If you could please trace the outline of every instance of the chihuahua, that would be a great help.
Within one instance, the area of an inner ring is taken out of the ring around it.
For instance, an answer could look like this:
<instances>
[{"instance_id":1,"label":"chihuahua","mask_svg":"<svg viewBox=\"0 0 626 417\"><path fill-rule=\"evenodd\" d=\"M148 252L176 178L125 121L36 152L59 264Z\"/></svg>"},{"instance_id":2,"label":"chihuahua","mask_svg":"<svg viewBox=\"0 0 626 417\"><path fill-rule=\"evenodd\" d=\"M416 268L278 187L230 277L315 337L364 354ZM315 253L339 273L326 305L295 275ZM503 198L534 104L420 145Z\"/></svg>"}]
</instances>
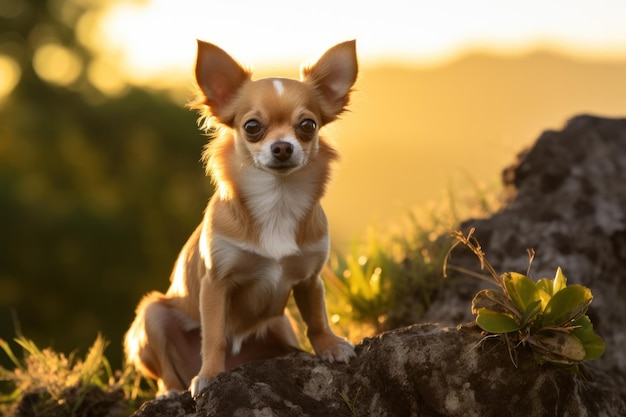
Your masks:
<instances>
[{"instance_id":1,"label":"chihuahua","mask_svg":"<svg viewBox=\"0 0 626 417\"><path fill-rule=\"evenodd\" d=\"M336 119L346 108L358 70L354 40L331 47L314 65L302 69L301 81L283 78L251 79L251 73L219 47L199 40L195 73L200 97L191 107L198 108L214 134L202 157L216 188L202 221L184 246L175 264L168 293L151 292L142 299L136 311L136 317L125 337L126 359L145 375L157 379L160 396L189 389L194 398L207 386L211 378L244 362L273 357L299 350L299 343L285 309L291 291L307 328L307 335L316 354L326 361L348 362L354 355L354 346L333 333L329 327L320 272L327 261L329 244L327 220L320 204L337 152L319 133L320 128Z\"/></svg>"}]
</instances>

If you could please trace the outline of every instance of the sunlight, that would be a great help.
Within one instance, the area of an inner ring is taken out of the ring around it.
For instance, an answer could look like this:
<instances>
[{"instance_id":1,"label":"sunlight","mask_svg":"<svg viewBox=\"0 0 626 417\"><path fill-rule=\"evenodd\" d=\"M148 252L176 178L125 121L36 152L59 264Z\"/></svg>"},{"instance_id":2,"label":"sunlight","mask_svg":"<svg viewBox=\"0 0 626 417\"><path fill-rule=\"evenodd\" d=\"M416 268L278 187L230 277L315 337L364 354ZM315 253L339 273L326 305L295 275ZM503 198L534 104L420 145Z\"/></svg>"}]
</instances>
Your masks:
<instances>
[{"instance_id":1,"label":"sunlight","mask_svg":"<svg viewBox=\"0 0 626 417\"><path fill-rule=\"evenodd\" d=\"M173 72L180 74L186 72L191 73L191 66L195 52L195 37L191 29L191 25L187 25L184 19L177 19L177 10L181 7L167 1L155 0L151 2L133 3L117 3L100 19L98 31L103 37L110 54L122 59L118 63L125 77L132 82L139 84L146 84L158 78L163 84L180 83L180 80L167 80L167 75ZM98 43L103 39L97 39Z\"/></svg>"},{"instance_id":2,"label":"sunlight","mask_svg":"<svg viewBox=\"0 0 626 417\"><path fill-rule=\"evenodd\" d=\"M579 0L557 0L547 3L540 0L530 0L519 5L481 0L470 2L444 0L426 5L412 4L402 0L389 0L373 7L329 0L320 0L312 7L284 0L269 0L253 3L225 2L149 0L143 2L117 1L99 17L97 43L119 59L126 77L136 83L146 84L155 80L170 85L188 83L195 55L195 38L201 39L217 44L247 65L279 65L289 68L314 59L331 45L349 39L357 39L361 63L387 62L432 66L446 62L465 51L481 49L508 54L525 52L538 46L593 57L603 57L618 54L623 56L626 44L626 27L622 23L626 5L613 0L601 1L602 7Z\"/></svg>"},{"instance_id":3,"label":"sunlight","mask_svg":"<svg viewBox=\"0 0 626 417\"><path fill-rule=\"evenodd\" d=\"M126 91L128 87L120 73L118 68L105 60L101 59L94 59L89 65L87 72L88 79L95 87L103 93L109 96L117 96L122 94Z\"/></svg>"},{"instance_id":4,"label":"sunlight","mask_svg":"<svg viewBox=\"0 0 626 417\"><path fill-rule=\"evenodd\" d=\"M62 85L68 85L75 81L80 75L82 68L82 63L78 55L62 45L54 43L49 43L37 48L33 60L34 69L41 78L49 82Z\"/></svg>"},{"instance_id":5,"label":"sunlight","mask_svg":"<svg viewBox=\"0 0 626 417\"><path fill-rule=\"evenodd\" d=\"M99 61L88 68L87 77L105 94L123 93L121 82L162 90L175 91L177 102L183 103L191 96L197 38L216 44L254 71L254 76L297 76L297 67L318 58L330 45L349 39L357 39L360 72L349 116L326 132L337 141L340 152L346 155L324 201L336 243L345 244L362 232L363 225L377 222L384 217L403 214L403 208L421 203L424 196L439 201L441 189L463 168L476 178L491 180L498 177L502 164L523 145L535 138L538 128L558 126L565 117L582 112L622 113L624 98L618 64L626 57L626 1L603 0L593 3L582 0L528 0L524 3L446 0L425 3L393 0L371 4L317 0L314 5L284 0L267 0L263 2L225 2L153 0L115 0L106 8L81 18L79 32L81 41L95 51ZM374 139L386 136L392 145L373 150ZM390 173L384 176L367 164L373 158ZM476 163L466 155L479 155L490 163ZM364 208L348 213L345 207L357 205ZM403 173L390 179L391 171ZM421 180L424 172L433 178ZM378 190L374 200L370 190Z\"/></svg>"},{"instance_id":6,"label":"sunlight","mask_svg":"<svg viewBox=\"0 0 626 417\"><path fill-rule=\"evenodd\" d=\"M4 55L0 55L0 100L1 100L10 94L19 81L21 77L21 71L19 66L15 60L9 57Z\"/></svg>"}]
</instances>

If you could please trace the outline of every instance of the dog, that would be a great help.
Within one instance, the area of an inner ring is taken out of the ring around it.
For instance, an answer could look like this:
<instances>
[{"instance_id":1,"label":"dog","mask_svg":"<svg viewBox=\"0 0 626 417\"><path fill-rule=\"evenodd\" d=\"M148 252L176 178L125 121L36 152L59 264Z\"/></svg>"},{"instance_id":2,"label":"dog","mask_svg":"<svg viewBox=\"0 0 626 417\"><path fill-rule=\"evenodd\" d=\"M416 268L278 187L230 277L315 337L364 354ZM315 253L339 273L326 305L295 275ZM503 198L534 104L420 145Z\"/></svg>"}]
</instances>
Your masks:
<instances>
[{"instance_id":1,"label":"dog","mask_svg":"<svg viewBox=\"0 0 626 417\"><path fill-rule=\"evenodd\" d=\"M320 202L330 177L331 166L338 157L336 150L319 133L320 128L338 118L346 109L358 72L355 40L341 43L329 49L312 65L301 70L301 80L282 78L251 79L252 74L218 46L199 40L195 73L199 91L198 100L191 105L215 134L204 150L203 160L216 188L202 220L182 249L171 274L171 285L166 293L154 292L147 294L138 305L135 319L125 337L124 346L127 361L141 373L158 381L158 395L167 395L188 389L195 398L217 374L249 361L274 357L299 350L299 343L285 308L291 292L307 329L307 335L316 354L326 361L348 362L355 354L353 344L331 332L326 312L324 289L320 273L328 258L329 238L327 221Z\"/></svg>"}]
</instances>

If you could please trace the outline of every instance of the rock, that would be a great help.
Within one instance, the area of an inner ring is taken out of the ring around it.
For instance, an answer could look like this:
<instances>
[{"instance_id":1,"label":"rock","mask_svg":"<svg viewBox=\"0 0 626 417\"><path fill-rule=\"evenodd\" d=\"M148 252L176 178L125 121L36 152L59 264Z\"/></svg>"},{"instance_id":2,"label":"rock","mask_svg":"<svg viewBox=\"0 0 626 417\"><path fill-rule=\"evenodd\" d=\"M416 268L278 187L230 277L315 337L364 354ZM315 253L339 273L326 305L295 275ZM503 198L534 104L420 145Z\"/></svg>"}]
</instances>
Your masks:
<instances>
[{"instance_id":1,"label":"rock","mask_svg":"<svg viewBox=\"0 0 626 417\"><path fill-rule=\"evenodd\" d=\"M570 284L581 284L591 288L594 298L589 313L595 329L604 339L607 345L605 354L590 365L605 372L619 382L622 398L626 399L626 265L626 119L610 119L587 116L579 116L570 120L561 132L549 131L542 134L533 147L519 155L518 162L504 171L503 180L509 195L506 207L488 219L467 220L461 227L465 233L473 226L476 230L474 236L478 239L488 260L499 273L510 271L526 273L529 259L525 249L532 248L536 251L531 270L532 279L553 278L557 267L561 267ZM470 310L466 307L478 289L486 287L482 282L466 277L460 278L437 299L425 315L424 320L453 324L473 319ZM467 251L456 251L449 263L478 271L478 262L475 256Z\"/></svg>"},{"instance_id":2,"label":"rock","mask_svg":"<svg viewBox=\"0 0 626 417\"><path fill-rule=\"evenodd\" d=\"M0 409L0 415L10 415L16 417L68 416L79 417L122 417L128 415L127 404L124 398L124 394L121 389L105 390L97 386L90 386L75 386L64 389L61 393L51 394L46 388L40 388L25 392L21 396L11 409Z\"/></svg>"},{"instance_id":3,"label":"rock","mask_svg":"<svg viewBox=\"0 0 626 417\"><path fill-rule=\"evenodd\" d=\"M357 348L357 357L349 364L328 364L305 352L265 361L247 364L231 372L219 374L195 402L187 394L146 403L134 416L352 416L622 416L626 415L626 326L626 121L580 116L571 120L561 132L545 132L530 150L520 154L518 162L504 172L504 181L510 195L506 207L488 219L469 220L461 226L466 232L472 227L490 262L498 272L514 271L526 272L528 264L527 248L535 248L536 254L531 270L532 278L553 277L559 265L571 283L580 283L591 288L595 298L589 312L596 331L607 341L607 350L603 357L590 363L579 376L552 365L538 366L527 349L519 349L518 368L513 365L507 347L496 339L488 339L473 325L446 328L441 325L425 324L391 331L363 341ZM422 318L424 322L432 321L454 326L473 319L470 310L471 300L476 291L486 285L481 281L457 274L439 295ZM453 255L451 264L477 270L478 260L466 251L458 250Z\"/></svg>"},{"instance_id":4,"label":"rock","mask_svg":"<svg viewBox=\"0 0 626 417\"><path fill-rule=\"evenodd\" d=\"M134 416L155 417L171 417L200 416L203 414L196 414L196 405L188 391L180 395L157 398L157 399L144 403L140 409L132 415Z\"/></svg>"},{"instance_id":5,"label":"rock","mask_svg":"<svg viewBox=\"0 0 626 417\"><path fill-rule=\"evenodd\" d=\"M494 339L485 340L479 329L472 325L452 329L426 323L392 331L365 340L357 348L357 357L349 364L328 364L307 353L300 353L266 361L247 364L231 372L219 374L197 400L194 410L189 409L192 401L188 393L175 397L148 402L133 417L172 416L313 416L443 416L454 417L525 416L626 416L626 405L616 393L616 387L595 373L583 378L553 366L539 366L528 351L522 350L518 358L519 366L515 367L504 344Z\"/></svg>"}]
</instances>

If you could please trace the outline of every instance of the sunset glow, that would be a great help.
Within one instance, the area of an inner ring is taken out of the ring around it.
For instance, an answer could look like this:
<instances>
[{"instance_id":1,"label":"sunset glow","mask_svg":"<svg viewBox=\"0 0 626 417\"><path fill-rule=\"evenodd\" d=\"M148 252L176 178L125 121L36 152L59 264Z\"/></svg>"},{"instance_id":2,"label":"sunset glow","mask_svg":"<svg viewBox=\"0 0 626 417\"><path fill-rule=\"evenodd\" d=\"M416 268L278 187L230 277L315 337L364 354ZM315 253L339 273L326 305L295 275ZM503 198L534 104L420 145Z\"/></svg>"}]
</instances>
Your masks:
<instances>
[{"instance_id":1,"label":"sunset glow","mask_svg":"<svg viewBox=\"0 0 626 417\"><path fill-rule=\"evenodd\" d=\"M626 25L622 24L626 11L626 3L615 1L586 2L581 0L548 2L533 0L515 4L482 0L470 2L450 0L435 2L413 2L398 0L367 4L359 2L316 1L315 6L283 0L244 3L235 1L226 2L150 0L145 2L123 1L114 4L102 17L99 27L105 41L99 36L98 41L108 51L121 58L126 76L136 82L156 77L188 72L194 56L196 38L216 43L244 62L258 66L280 63L298 63L312 60L328 46L347 39L357 39L362 62L388 61L415 64L437 64L468 50L488 50L508 54L522 53L538 46L591 57L605 57L617 54L626 56Z\"/></svg>"},{"instance_id":2,"label":"sunset glow","mask_svg":"<svg viewBox=\"0 0 626 417\"><path fill-rule=\"evenodd\" d=\"M14 60L4 55L0 55L0 100L1 100L12 91L12 90L17 84L20 78L20 68Z\"/></svg>"},{"instance_id":3,"label":"sunset glow","mask_svg":"<svg viewBox=\"0 0 626 417\"><path fill-rule=\"evenodd\" d=\"M328 47L348 39L356 39L361 69L348 115L328 130L343 156L325 202L334 238L345 242L362 233L367 224L385 224L380 219L399 219L412 207L439 200L448 186L465 188L469 184L497 183L501 170L513 161L514 155L537 138L542 129L559 128L568 117L585 112L619 116L626 106L619 69L612 64L626 60L626 3L615 0L588 1L570 0L512 2L443 0L435 3L395 0L372 3L320 0L310 3L273 0L254 2L189 0L178 2L169 0L119 1L103 12L84 20L83 40L97 52L100 66L90 69L90 79L104 91L123 91L123 81L176 92L176 100L182 105L190 98L197 38L214 43L254 70L254 76L297 76L300 65L317 59ZM594 62L608 72L589 72L585 64ZM386 146L379 149L376 140L383 140ZM346 207L360 207L355 213Z\"/></svg>"}]
</instances>

